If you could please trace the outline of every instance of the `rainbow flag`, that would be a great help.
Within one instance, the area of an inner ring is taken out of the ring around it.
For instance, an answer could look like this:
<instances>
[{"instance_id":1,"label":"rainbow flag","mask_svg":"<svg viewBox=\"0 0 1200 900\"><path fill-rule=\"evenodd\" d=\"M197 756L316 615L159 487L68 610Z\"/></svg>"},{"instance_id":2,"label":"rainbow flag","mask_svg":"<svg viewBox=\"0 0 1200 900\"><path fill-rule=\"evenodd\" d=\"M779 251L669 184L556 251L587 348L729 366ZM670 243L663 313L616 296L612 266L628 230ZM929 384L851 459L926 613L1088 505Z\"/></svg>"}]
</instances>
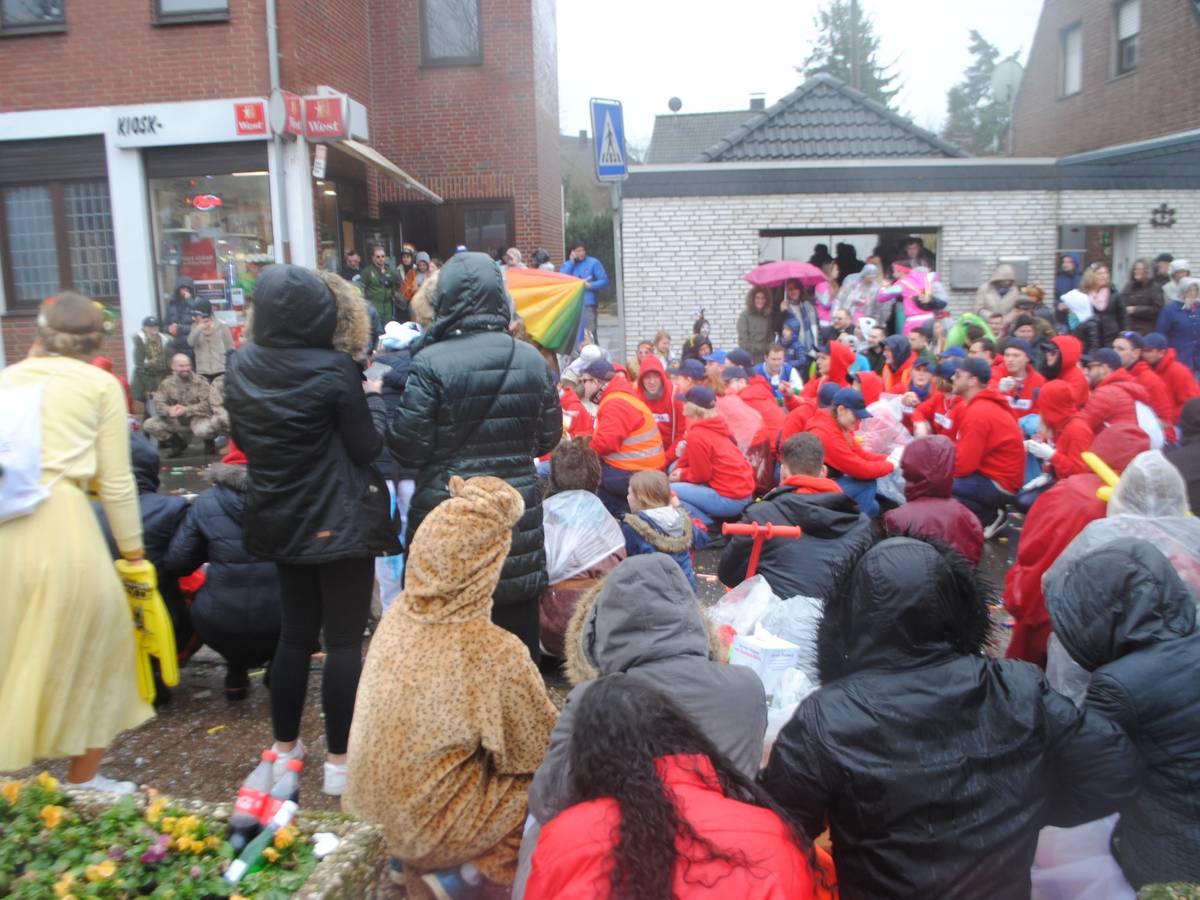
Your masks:
<instances>
[{"instance_id":1,"label":"rainbow flag","mask_svg":"<svg viewBox=\"0 0 1200 900\"><path fill-rule=\"evenodd\" d=\"M513 299L517 314L523 319L527 332L541 346L556 353L568 353L573 349L583 305L585 283L582 279L549 270L522 268L509 268L506 273L506 286Z\"/></svg>"}]
</instances>

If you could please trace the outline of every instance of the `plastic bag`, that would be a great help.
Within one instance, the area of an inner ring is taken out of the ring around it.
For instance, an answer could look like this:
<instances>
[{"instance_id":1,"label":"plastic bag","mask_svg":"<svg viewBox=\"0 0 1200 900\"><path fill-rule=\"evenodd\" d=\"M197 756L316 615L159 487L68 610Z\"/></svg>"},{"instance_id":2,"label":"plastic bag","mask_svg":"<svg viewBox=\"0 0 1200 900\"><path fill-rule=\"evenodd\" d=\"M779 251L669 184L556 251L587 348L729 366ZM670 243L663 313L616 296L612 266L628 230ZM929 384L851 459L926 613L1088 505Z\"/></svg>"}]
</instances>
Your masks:
<instances>
[{"instance_id":1,"label":"plastic bag","mask_svg":"<svg viewBox=\"0 0 1200 900\"><path fill-rule=\"evenodd\" d=\"M886 455L897 447L905 446L914 439L903 424L903 410L898 396L892 395L884 395L866 408L872 417L861 421L858 433L862 447L869 452Z\"/></svg>"},{"instance_id":2,"label":"plastic bag","mask_svg":"<svg viewBox=\"0 0 1200 900\"><path fill-rule=\"evenodd\" d=\"M389 556L375 558L375 574L379 587L379 596L381 609L385 611L402 591L405 560L404 553Z\"/></svg>"},{"instance_id":3,"label":"plastic bag","mask_svg":"<svg viewBox=\"0 0 1200 900\"><path fill-rule=\"evenodd\" d=\"M550 496L542 502L547 570L551 585L580 575L600 562L625 547L625 540L619 524L607 511L596 495L583 490L572 490Z\"/></svg>"},{"instance_id":4,"label":"plastic bag","mask_svg":"<svg viewBox=\"0 0 1200 900\"><path fill-rule=\"evenodd\" d=\"M708 609L709 618L717 627L720 638L727 652L737 634L750 634L756 625L779 600L760 573L743 582L728 592L714 605Z\"/></svg>"},{"instance_id":5,"label":"plastic bag","mask_svg":"<svg viewBox=\"0 0 1200 900\"><path fill-rule=\"evenodd\" d=\"M768 720L764 736L763 765L765 765L771 749L780 731L794 715L800 703L820 686L817 680L800 668L792 668L783 675L769 705L767 713Z\"/></svg>"},{"instance_id":6,"label":"plastic bag","mask_svg":"<svg viewBox=\"0 0 1200 900\"><path fill-rule=\"evenodd\" d=\"M1031 900L1134 900L1136 895L1110 851L1110 838L1118 819L1118 813L1072 828L1045 827L1041 830L1031 873Z\"/></svg>"},{"instance_id":7,"label":"plastic bag","mask_svg":"<svg viewBox=\"0 0 1200 900\"><path fill-rule=\"evenodd\" d=\"M1048 640L1046 675L1052 689L1069 698L1078 707L1082 708L1090 680L1090 674L1071 658L1056 635L1052 632Z\"/></svg>"},{"instance_id":8,"label":"plastic bag","mask_svg":"<svg viewBox=\"0 0 1200 900\"><path fill-rule=\"evenodd\" d=\"M815 687L819 682L817 667L817 636L820 623L824 613L824 603L818 598L798 595L779 602L771 607L761 621L762 626L771 633L800 647L801 653L796 667Z\"/></svg>"}]
</instances>

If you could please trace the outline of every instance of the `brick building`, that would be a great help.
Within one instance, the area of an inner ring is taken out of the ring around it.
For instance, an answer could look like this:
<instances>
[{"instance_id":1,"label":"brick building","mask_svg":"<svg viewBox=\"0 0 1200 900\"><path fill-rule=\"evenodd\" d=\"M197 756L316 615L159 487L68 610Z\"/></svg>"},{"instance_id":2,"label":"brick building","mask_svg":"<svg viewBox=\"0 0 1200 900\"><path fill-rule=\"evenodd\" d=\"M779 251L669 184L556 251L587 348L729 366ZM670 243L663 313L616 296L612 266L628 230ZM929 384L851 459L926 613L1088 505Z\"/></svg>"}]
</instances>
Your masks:
<instances>
[{"instance_id":1,"label":"brick building","mask_svg":"<svg viewBox=\"0 0 1200 900\"><path fill-rule=\"evenodd\" d=\"M1016 156L1058 157L1200 128L1200 68L1187 62L1200 55L1200 5L1192 0L1121 0L1107 3L1096 0L1045 0L1025 71L1014 105L1013 150Z\"/></svg>"},{"instance_id":2,"label":"brick building","mask_svg":"<svg viewBox=\"0 0 1200 900\"><path fill-rule=\"evenodd\" d=\"M446 258L460 242L477 249L545 246L558 260L562 246L554 0L114 0L104 4L74 0L25 0L0 9L0 365L23 356L32 337L32 313L43 296L73 286L120 309L123 338L105 349L119 360L144 315L162 315L177 281L185 277L233 321L251 294L257 265L276 260L337 269L344 251L380 242L394 255L404 241ZM297 98L273 111L268 20L277 12L278 86ZM312 137L325 124L334 130L329 139Z\"/></svg>"}]
</instances>

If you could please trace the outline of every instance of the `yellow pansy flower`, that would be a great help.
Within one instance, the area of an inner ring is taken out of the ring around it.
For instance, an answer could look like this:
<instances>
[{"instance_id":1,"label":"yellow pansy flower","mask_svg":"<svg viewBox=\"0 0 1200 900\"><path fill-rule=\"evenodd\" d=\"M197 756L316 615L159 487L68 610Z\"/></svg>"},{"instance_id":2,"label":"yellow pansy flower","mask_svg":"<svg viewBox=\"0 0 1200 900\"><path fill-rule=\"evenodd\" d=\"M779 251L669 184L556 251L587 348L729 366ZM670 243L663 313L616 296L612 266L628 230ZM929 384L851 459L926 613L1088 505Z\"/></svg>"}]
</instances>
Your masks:
<instances>
[{"instance_id":1,"label":"yellow pansy flower","mask_svg":"<svg viewBox=\"0 0 1200 900\"><path fill-rule=\"evenodd\" d=\"M14 780L10 780L4 782L0 789L0 793L10 806L15 805L20 796L22 788L22 782Z\"/></svg>"},{"instance_id":2,"label":"yellow pansy flower","mask_svg":"<svg viewBox=\"0 0 1200 900\"><path fill-rule=\"evenodd\" d=\"M292 826L287 826L278 830L274 837L273 842L275 848L281 850L288 848L294 843L298 832L296 828Z\"/></svg>"},{"instance_id":3,"label":"yellow pansy flower","mask_svg":"<svg viewBox=\"0 0 1200 900\"><path fill-rule=\"evenodd\" d=\"M205 838L205 845L210 849L217 849L221 846L222 840L218 837L214 835L210 835Z\"/></svg>"},{"instance_id":4,"label":"yellow pansy flower","mask_svg":"<svg viewBox=\"0 0 1200 900\"><path fill-rule=\"evenodd\" d=\"M116 873L117 865L115 861L111 860L104 860L101 863L87 866L85 870L85 876L89 882L101 881L110 878Z\"/></svg>"},{"instance_id":5,"label":"yellow pansy flower","mask_svg":"<svg viewBox=\"0 0 1200 900\"><path fill-rule=\"evenodd\" d=\"M263 850L263 857L270 863L274 863L279 859L279 853L274 848L268 847Z\"/></svg>"},{"instance_id":6,"label":"yellow pansy flower","mask_svg":"<svg viewBox=\"0 0 1200 900\"><path fill-rule=\"evenodd\" d=\"M161 820L161 829L163 833L172 833L176 830L177 819L174 817L169 816Z\"/></svg>"},{"instance_id":7,"label":"yellow pansy flower","mask_svg":"<svg viewBox=\"0 0 1200 900\"><path fill-rule=\"evenodd\" d=\"M151 824L158 824L167 803L165 799L160 797L149 804L146 811L145 816L146 820Z\"/></svg>"},{"instance_id":8,"label":"yellow pansy flower","mask_svg":"<svg viewBox=\"0 0 1200 900\"><path fill-rule=\"evenodd\" d=\"M53 791L57 790L60 782L47 772L43 771L36 778L37 784L47 791Z\"/></svg>"},{"instance_id":9,"label":"yellow pansy flower","mask_svg":"<svg viewBox=\"0 0 1200 900\"><path fill-rule=\"evenodd\" d=\"M41 810L39 814L46 828L51 829L57 828L61 822L65 810L62 806L54 805L46 805Z\"/></svg>"},{"instance_id":10,"label":"yellow pansy flower","mask_svg":"<svg viewBox=\"0 0 1200 900\"><path fill-rule=\"evenodd\" d=\"M176 850L182 852L187 852L191 847L192 842L191 838L185 835L180 837L175 840L174 845Z\"/></svg>"},{"instance_id":11,"label":"yellow pansy flower","mask_svg":"<svg viewBox=\"0 0 1200 900\"><path fill-rule=\"evenodd\" d=\"M73 886L76 880L76 876L70 872L65 872L54 886L55 897L64 898L71 895Z\"/></svg>"}]
</instances>

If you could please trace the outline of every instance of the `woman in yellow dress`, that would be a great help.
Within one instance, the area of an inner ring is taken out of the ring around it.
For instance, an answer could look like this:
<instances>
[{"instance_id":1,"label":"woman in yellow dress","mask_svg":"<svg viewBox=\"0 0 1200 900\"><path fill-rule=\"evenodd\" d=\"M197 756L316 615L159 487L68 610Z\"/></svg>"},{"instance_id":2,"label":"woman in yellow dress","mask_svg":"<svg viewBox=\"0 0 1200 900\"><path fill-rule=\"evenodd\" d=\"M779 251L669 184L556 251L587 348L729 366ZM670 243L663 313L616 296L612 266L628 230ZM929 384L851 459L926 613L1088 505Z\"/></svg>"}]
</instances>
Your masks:
<instances>
[{"instance_id":1,"label":"woman in yellow dress","mask_svg":"<svg viewBox=\"0 0 1200 900\"><path fill-rule=\"evenodd\" d=\"M40 758L70 757L67 779L72 785L120 793L133 792L133 783L112 781L98 772L105 748L116 735L151 718L154 712L138 693L135 666L135 638L125 594L85 491L94 484L123 557L137 561L143 557L141 522L132 472L123 388L112 375L87 363L103 341L103 316L98 304L75 293L62 293L44 302L39 310L37 338L28 358L0 371L0 416L10 388L41 385L41 483L49 488L49 496L29 514L0 523L0 747L0 771L21 768Z\"/></svg>"}]
</instances>

